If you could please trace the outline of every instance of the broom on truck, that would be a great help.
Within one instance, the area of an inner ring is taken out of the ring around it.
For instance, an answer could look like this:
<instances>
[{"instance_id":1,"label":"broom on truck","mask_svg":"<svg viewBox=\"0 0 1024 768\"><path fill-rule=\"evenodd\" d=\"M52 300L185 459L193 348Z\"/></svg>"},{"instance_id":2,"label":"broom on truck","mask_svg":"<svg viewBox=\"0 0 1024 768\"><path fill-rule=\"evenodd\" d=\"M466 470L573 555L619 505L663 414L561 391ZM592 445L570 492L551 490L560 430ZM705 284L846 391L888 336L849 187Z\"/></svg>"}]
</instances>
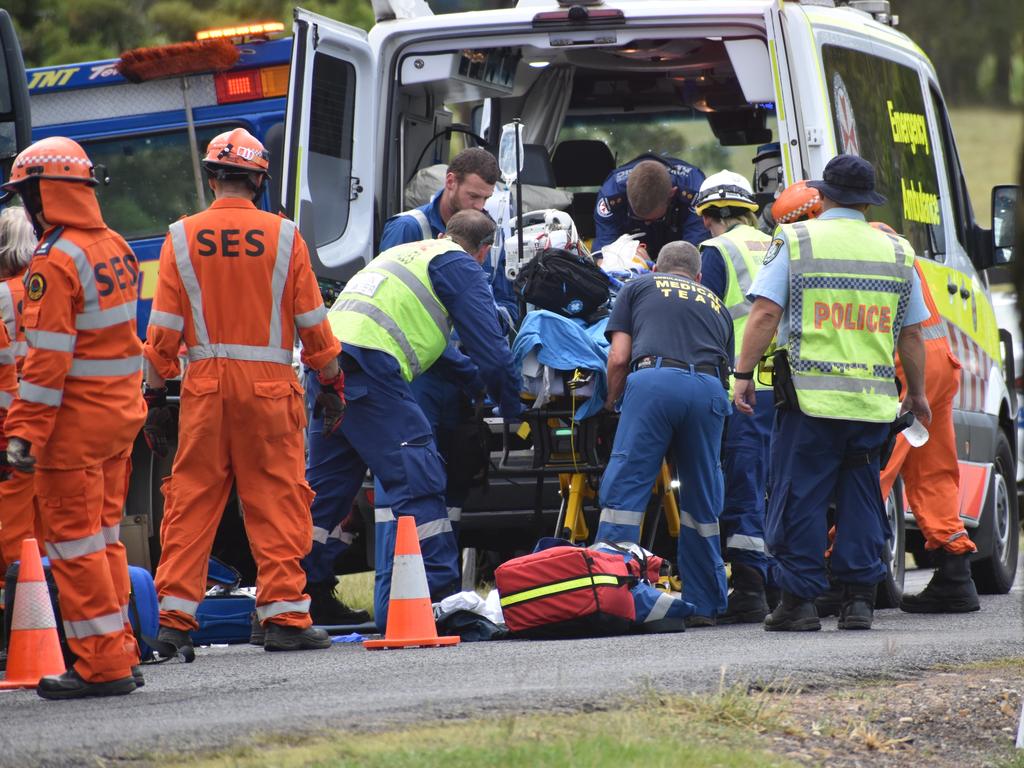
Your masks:
<instances>
[{"instance_id":1,"label":"broom on truck","mask_svg":"<svg viewBox=\"0 0 1024 768\"><path fill-rule=\"evenodd\" d=\"M229 69L239 60L240 52L229 40L217 39L134 49L122 53L116 67L118 72L131 82L140 83L152 80L176 77L180 79L197 195L201 209L206 207L205 190L200 172L199 151L189 93L189 75L223 71Z\"/></svg>"}]
</instances>

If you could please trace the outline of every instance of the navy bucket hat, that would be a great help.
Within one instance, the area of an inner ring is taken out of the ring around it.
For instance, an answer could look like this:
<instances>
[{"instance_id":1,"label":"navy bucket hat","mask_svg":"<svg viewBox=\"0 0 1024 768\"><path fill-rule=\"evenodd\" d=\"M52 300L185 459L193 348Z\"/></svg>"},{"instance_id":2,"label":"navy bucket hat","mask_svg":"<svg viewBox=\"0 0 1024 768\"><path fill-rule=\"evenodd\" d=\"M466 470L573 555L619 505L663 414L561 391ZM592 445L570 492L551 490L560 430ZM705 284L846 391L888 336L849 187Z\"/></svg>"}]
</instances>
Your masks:
<instances>
[{"instance_id":1,"label":"navy bucket hat","mask_svg":"<svg viewBox=\"0 0 1024 768\"><path fill-rule=\"evenodd\" d=\"M875 172L871 163L859 156L842 154L829 161L824 170L822 180L807 181L807 186L817 189L824 195L840 205L854 205L861 204L884 205L888 198L875 191Z\"/></svg>"}]
</instances>

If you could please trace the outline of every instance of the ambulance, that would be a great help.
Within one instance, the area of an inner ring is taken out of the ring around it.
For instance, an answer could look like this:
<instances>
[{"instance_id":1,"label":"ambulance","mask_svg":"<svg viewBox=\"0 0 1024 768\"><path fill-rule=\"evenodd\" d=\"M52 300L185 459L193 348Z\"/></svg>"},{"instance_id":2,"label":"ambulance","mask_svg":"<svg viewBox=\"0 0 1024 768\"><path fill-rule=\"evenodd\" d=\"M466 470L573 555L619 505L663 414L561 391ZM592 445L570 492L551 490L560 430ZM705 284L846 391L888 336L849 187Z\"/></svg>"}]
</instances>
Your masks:
<instances>
[{"instance_id":1,"label":"ambulance","mask_svg":"<svg viewBox=\"0 0 1024 768\"><path fill-rule=\"evenodd\" d=\"M820 177L827 160L842 152L871 159L888 204L871 212L910 240L921 260L953 351L963 364L962 386L954 408L961 473L959 512L978 549L972 564L979 591L1005 594L1016 574L1020 530L1016 481L1016 403L1010 335L995 322L986 269L1011 262L1017 187L993 189L993 221L976 222L935 68L918 45L899 31L888 2L873 0L783 2L775 0L522 0L513 8L434 16L421 0L374 0L377 22L369 33L299 8L295 13L283 167L282 202L310 245L321 282L329 296L372 257L385 219L406 209L405 188L427 167L446 162L455 145L495 146L505 124L521 120L528 183L561 191L582 235L592 231L597 187L614 167L632 159L638 148L682 158L706 171L757 169L783 184ZM895 492L887 504L892 528L888 600L899 598L906 550L925 565L928 557L902 492ZM761 162L768 146L776 154L766 171Z\"/></svg>"}]
</instances>

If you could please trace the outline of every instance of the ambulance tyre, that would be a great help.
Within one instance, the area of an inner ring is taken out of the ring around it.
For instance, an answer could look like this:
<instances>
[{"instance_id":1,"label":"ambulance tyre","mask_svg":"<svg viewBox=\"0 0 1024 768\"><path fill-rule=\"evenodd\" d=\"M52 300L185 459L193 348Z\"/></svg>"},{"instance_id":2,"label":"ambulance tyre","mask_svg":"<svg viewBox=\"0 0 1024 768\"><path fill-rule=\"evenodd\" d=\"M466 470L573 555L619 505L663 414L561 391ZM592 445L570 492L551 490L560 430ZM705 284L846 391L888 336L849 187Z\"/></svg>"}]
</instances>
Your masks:
<instances>
[{"instance_id":1,"label":"ambulance tyre","mask_svg":"<svg viewBox=\"0 0 1024 768\"><path fill-rule=\"evenodd\" d=\"M883 554L886 562L886 577L879 585L876 595L876 608L898 608L903 591L905 574L905 557L906 535L904 516L902 478L897 478L885 503L885 510L893 536L887 542L887 547Z\"/></svg>"},{"instance_id":2,"label":"ambulance tyre","mask_svg":"<svg viewBox=\"0 0 1024 768\"><path fill-rule=\"evenodd\" d=\"M1016 464L1008 441L1004 433L1000 432L997 440L993 492L994 497L990 512L987 508L972 538L979 544L979 551L988 544L987 555L972 561L972 574L978 592L986 594L1006 594L1012 588L1017 568L1020 531L1019 514L1017 502Z\"/></svg>"}]
</instances>

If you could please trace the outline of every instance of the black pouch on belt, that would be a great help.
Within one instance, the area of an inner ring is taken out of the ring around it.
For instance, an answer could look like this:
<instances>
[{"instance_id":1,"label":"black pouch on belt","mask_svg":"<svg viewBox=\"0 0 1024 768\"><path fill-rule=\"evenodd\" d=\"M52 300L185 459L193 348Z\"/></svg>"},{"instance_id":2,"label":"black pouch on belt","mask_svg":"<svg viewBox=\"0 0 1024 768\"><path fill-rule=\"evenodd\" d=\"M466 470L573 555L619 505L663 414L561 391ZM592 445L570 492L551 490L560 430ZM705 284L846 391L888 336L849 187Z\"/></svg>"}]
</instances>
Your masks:
<instances>
[{"instance_id":1,"label":"black pouch on belt","mask_svg":"<svg viewBox=\"0 0 1024 768\"><path fill-rule=\"evenodd\" d=\"M911 426L915 420L914 413L907 411L894 420L890 426L890 430L885 441L880 450L880 471L884 471L894 449L897 437L899 433Z\"/></svg>"},{"instance_id":2,"label":"black pouch on belt","mask_svg":"<svg viewBox=\"0 0 1024 768\"><path fill-rule=\"evenodd\" d=\"M796 391L792 379L791 370L788 360L788 353L784 348L775 352L773 359L774 370L773 387L776 408L796 411L800 410Z\"/></svg>"}]
</instances>

